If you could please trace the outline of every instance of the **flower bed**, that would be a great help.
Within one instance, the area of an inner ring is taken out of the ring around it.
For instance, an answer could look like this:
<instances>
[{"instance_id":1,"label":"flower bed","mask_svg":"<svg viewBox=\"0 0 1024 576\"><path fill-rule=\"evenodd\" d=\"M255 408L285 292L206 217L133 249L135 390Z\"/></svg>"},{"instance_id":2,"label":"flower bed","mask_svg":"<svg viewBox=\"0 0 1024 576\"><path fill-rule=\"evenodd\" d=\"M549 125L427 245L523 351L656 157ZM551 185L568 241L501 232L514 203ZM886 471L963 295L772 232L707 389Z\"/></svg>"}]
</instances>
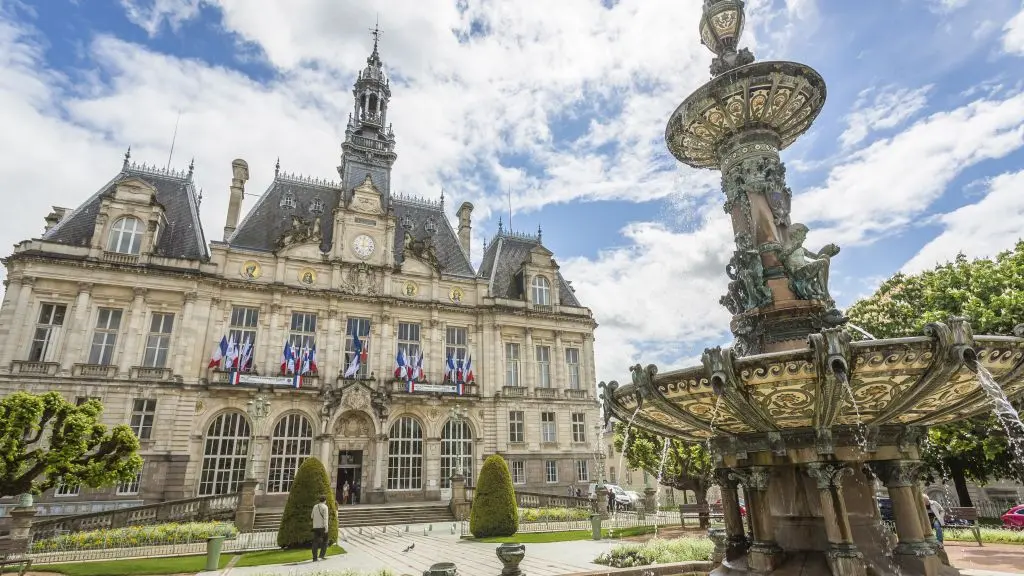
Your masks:
<instances>
[{"instance_id":1,"label":"flower bed","mask_svg":"<svg viewBox=\"0 0 1024 576\"><path fill-rule=\"evenodd\" d=\"M616 546L609 551L601 554L593 562L617 568L624 568L691 561L706 561L710 559L714 546L712 542L705 538L679 538L670 540L654 539L642 544L625 544Z\"/></svg>"},{"instance_id":2,"label":"flower bed","mask_svg":"<svg viewBox=\"0 0 1024 576\"><path fill-rule=\"evenodd\" d=\"M591 512L589 509L581 508L519 508L520 522L543 522L545 521L558 522L589 519Z\"/></svg>"},{"instance_id":3,"label":"flower bed","mask_svg":"<svg viewBox=\"0 0 1024 576\"><path fill-rule=\"evenodd\" d=\"M239 533L232 523L222 522L195 522L191 523L170 523L138 526L71 533L33 542L31 546L31 552L37 554L70 550L91 550L113 548L127 548L181 544L193 542L202 542L213 536L234 537Z\"/></svg>"}]
</instances>

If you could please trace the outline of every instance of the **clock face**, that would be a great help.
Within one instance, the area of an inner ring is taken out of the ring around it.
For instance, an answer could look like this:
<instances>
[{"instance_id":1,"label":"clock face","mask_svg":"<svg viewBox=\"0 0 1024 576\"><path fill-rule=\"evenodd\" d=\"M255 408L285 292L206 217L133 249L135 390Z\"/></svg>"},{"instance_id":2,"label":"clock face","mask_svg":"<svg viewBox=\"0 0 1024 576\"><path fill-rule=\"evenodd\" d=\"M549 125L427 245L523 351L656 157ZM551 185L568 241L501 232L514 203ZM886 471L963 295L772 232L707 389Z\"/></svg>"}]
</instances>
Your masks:
<instances>
[{"instance_id":1,"label":"clock face","mask_svg":"<svg viewBox=\"0 0 1024 576\"><path fill-rule=\"evenodd\" d=\"M363 234L354 238L353 243L353 251L355 255L362 259L367 259L372 255L375 249L375 242L370 236Z\"/></svg>"}]
</instances>

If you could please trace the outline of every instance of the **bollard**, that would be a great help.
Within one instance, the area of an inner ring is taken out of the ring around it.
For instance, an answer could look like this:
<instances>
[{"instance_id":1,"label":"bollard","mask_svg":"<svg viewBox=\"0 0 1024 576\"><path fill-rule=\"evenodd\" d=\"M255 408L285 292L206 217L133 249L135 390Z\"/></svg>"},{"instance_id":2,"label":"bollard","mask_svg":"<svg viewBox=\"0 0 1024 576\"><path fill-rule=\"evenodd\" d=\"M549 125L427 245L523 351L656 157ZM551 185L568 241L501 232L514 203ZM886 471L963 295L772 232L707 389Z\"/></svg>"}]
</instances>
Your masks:
<instances>
[{"instance_id":1,"label":"bollard","mask_svg":"<svg viewBox=\"0 0 1024 576\"><path fill-rule=\"evenodd\" d=\"M443 563L436 563L431 565L429 569L423 572L423 576L457 576L458 572L455 563L445 562Z\"/></svg>"},{"instance_id":2,"label":"bollard","mask_svg":"<svg viewBox=\"0 0 1024 576\"><path fill-rule=\"evenodd\" d=\"M208 538L207 543L207 554L205 570L208 571L215 571L219 570L219 563L222 547L226 536L213 536Z\"/></svg>"},{"instance_id":3,"label":"bollard","mask_svg":"<svg viewBox=\"0 0 1024 576\"><path fill-rule=\"evenodd\" d=\"M596 541L601 540L601 514L592 514L590 518L592 523L592 539Z\"/></svg>"}]
</instances>

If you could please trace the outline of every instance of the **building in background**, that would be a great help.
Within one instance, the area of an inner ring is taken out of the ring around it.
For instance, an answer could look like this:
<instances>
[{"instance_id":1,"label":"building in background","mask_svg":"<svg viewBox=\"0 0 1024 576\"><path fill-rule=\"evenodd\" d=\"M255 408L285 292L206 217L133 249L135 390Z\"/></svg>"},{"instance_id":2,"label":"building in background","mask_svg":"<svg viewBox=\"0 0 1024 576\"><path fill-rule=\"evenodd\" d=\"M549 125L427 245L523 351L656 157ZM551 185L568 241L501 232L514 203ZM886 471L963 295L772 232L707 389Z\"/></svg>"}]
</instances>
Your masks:
<instances>
[{"instance_id":1,"label":"building in background","mask_svg":"<svg viewBox=\"0 0 1024 576\"><path fill-rule=\"evenodd\" d=\"M541 236L502 229L488 241L478 270L469 261L473 205L463 202L456 212L457 228L449 222L446 203L407 198L392 192L391 169L397 159L395 135L388 120L391 91L376 42L355 83L337 181L288 174L276 166L272 182L241 219L249 171L245 160L233 161L229 206L221 240L206 242L192 166L183 172L134 164L127 153L119 172L76 209L55 208L41 237L21 242L5 261L8 285L0 311L0 393L59 391L70 399L100 398L108 424L128 423L141 440L144 467L137 481L101 492L61 485L41 501L67 503L65 513L90 511L104 506L234 492L246 474L260 479L258 505L280 507L302 460L314 455L323 461L340 496L347 482L353 503L442 500L460 460L471 484L486 455L504 455L518 489L563 494L569 484L585 487L595 477L593 443L598 417L595 387L592 314L577 299Z\"/></svg>"}]
</instances>

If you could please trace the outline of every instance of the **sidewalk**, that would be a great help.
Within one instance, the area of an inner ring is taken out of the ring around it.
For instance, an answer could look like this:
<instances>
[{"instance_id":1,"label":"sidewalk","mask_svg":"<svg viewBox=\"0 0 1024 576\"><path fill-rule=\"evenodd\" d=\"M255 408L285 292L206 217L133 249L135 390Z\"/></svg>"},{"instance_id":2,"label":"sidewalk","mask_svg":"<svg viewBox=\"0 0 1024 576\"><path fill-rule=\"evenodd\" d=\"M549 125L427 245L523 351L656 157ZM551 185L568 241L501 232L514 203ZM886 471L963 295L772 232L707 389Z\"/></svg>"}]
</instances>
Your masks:
<instances>
[{"instance_id":1,"label":"sidewalk","mask_svg":"<svg viewBox=\"0 0 1024 576\"><path fill-rule=\"evenodd\" d=\"M424 536L422 525L410 526L410 532L401 532L392 527L383 535L379 527L372 530L342 529L339 535L341 546L349 553L331 557L319 562L306 561L287 565L235 568L214 572L202 572L199 576L303 575L325 570L355 569L367 573L387 567L397 576L405 574L421 574L433 564L440 562L455 562L460 576L498 576L503 566L494 553L499 544L487 544L461 540L458 534L450 534L450 524L435 525L433 531ZM526 556L520 567L531 576L552 576L600 569L604 567L591 563L598 555L616 545L618 541L605 540L601 541L580 541L526 545ZM413 550L404 551L411 545Z\"/></svg>"},{"instance_id":2,"label":"sidewalk","mask_svg":"<svg viewBox=\"0 0 1024 576\"><path fill-rule=\"evenodd\" d=\"M1024 546L1004 544L987 544L980 546L974 543L946 542L945 549L952 565L960 569L965 575L970 574L976 576L1001 576L1005 573L1012 574L1024 574Z\"/></svg>"}]
</instances>

